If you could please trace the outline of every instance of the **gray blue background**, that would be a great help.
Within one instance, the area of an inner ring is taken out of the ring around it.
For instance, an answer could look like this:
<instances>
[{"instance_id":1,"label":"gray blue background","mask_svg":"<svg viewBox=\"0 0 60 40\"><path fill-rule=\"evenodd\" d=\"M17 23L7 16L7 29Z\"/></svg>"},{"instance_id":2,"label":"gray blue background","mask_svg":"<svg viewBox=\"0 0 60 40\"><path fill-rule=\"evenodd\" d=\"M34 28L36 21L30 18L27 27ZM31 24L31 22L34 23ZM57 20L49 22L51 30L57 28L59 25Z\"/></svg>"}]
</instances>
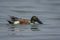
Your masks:
<instances>
[{"instance_id":1,"label":"gray blue background","mask_svg":"<svg viewBox=\"0 0 60 40\"><path fill-rule=\"evenodd\" d=\"M60 0L0 0L0 40L60 40ZM29 19L33 16L37 16L44 24L40 25L17 25L13 26L9 25L8 24L6 20L9 19L9 15L14 16L21 18L27 19L31 20Z\"/></svg>"}]
</instances>

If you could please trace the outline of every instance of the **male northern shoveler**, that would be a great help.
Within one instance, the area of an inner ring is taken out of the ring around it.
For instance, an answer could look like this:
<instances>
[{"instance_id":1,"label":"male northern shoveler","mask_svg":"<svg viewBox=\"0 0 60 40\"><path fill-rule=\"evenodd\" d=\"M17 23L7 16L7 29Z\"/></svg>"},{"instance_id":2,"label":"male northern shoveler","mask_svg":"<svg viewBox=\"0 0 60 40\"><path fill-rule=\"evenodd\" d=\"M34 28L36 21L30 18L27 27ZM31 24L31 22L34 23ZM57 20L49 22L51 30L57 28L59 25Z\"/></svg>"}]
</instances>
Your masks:
<instances>
[{"instance_id":1,"label":"male northern shoveler","mask_svg":"<svg viewBox=\"0 0 60 40\"><path fill-rule=\"evenodd\" d=\"M30 20L19 18L12 16L10 17L11 21L9 19L8 22L10 24L38 24L36 23L40 24L44 24L37 18L39 17L33 16L32 16L31 20Z\"/></svg>"}]
</instances>

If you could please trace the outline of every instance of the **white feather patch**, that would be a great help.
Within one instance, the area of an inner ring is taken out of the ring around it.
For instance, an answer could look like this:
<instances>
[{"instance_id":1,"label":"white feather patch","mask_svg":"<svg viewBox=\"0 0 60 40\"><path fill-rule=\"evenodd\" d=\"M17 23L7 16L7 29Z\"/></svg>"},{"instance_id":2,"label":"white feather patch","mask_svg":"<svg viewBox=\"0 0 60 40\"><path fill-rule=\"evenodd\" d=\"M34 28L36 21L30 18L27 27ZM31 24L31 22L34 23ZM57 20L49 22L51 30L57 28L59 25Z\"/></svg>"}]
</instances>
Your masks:
<instances>
[{"instance_id":1,"label":"white feather patch","mask_svg":"<svg viewBox=\"0 0 60 40\"><path fill-rule=\"evenodd\" d=\"M35 22L35 24L40 24L37 22Z\"/></svg>"},{"instance_id":2,"label":"white feather patch","mask_svg":"<svg viewBox=\"0 0 60 40\"><path fill-rule=\"evenodd\" d=\"M19 21L15 21L14 24L19 24L20 22Z\"/></svg>"}]
</instances>

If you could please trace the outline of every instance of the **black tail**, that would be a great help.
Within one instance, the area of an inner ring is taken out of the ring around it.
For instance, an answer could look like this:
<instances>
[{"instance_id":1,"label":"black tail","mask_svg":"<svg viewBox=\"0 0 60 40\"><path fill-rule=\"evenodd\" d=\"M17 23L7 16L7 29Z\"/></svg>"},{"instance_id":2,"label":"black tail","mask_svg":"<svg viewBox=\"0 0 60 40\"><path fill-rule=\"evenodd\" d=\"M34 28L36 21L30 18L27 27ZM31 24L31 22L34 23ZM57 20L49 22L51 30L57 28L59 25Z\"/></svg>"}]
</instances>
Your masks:
<instances>
[{"instance_id":1,"label":"black tail","mask_svg":"<svg viewBox=\"0 0 60 40\"><path fill-rule=\"evenodd\" d=\"M11 21L8 21L9 24L15 24Z\"/></svg>"}]
</instances>

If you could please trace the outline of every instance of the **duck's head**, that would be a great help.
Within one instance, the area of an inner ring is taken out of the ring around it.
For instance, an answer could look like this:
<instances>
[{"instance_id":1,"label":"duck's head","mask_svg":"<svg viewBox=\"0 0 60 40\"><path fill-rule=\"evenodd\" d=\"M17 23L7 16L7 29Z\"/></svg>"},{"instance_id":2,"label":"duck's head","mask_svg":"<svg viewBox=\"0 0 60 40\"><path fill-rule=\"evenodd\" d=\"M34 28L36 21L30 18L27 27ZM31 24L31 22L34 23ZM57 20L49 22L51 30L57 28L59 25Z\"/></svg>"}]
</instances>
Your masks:
<instances>
[{"instance_id":1,"label":"duck's head","mask_svg":"<svg viewBox=\"0 0 60 40\"><path fill-rule=\"evenodd\" d=\"M39 19L37 16L32 16L31 20L32 21L30 22L35 24L36 22L40 24L43 24Z\"/></svg>"}]
</instances>

